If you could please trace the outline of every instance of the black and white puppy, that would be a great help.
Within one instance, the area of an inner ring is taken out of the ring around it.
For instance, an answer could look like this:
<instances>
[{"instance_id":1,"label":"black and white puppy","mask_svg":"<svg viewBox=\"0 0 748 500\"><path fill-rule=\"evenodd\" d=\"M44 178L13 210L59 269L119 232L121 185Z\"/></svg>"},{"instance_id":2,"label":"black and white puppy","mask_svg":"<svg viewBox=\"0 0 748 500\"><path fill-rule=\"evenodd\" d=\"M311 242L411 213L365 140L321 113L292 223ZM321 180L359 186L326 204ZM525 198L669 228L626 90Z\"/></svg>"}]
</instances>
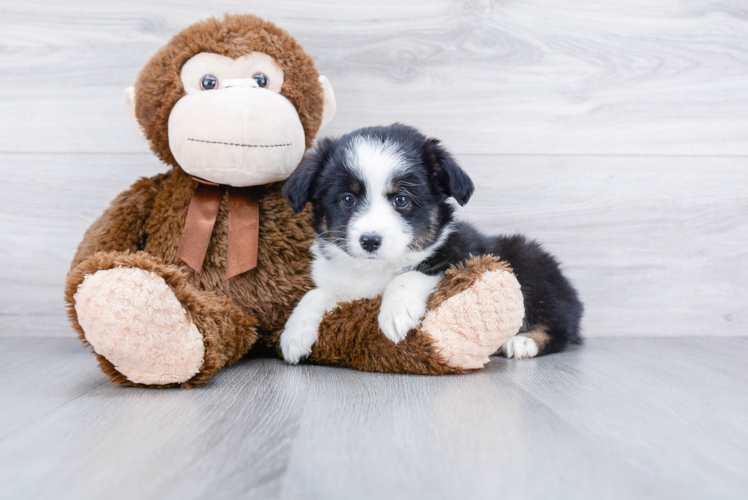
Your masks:
<instances>
[{"instance_id":1,"label":"black and white puppy","mask_svg":"<svg viewBox=\"0 0 748 500\"><path fill-rule=\"evenodd\" d=\"M336 139L322 139L288 180L282 191L296 213L303 210L308 201L313 205L313 226L318 236L312 246L313 261L311 272L316 287L305 295L294 310L281 337L281 348L286 361L293 363L308 355L317 339L319 324L325 312L333 309L341 301L382 296L379 324L385 336L397 344L418 324L425 314L427 299L441 279L441 273L452 265L474 256L493 254L510 263L521 286L526 313L522 331L501 348L506 357L524 358L559 351L570 342L578 341L582 306L575 290L561 272L555 259L535 243L522 236L485 236L468 224L456 220L451 197L464 206L475 190L472 181L437 140L427 138L412 127L396 124L390 126L363 128Z\"/></svg>"}]
</instances>

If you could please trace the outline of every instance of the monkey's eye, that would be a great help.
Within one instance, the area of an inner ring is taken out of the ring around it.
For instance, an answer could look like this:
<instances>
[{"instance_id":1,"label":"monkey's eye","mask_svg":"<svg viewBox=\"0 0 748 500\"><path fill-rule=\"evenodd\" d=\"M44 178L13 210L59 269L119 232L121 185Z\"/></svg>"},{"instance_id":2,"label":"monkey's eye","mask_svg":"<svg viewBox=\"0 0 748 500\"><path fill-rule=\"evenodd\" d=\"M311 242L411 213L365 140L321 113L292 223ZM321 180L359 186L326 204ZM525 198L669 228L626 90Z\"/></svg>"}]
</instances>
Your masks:
<instances>
[{"instance_id":1,"label":"monkey's eye","mask_svg":"<svg viewBox=\"0 0 748 500\"><path fill-rule=\"evenodd\" d=\"M218 81L215 75L207 74L202 77L200 85L202 90L210 90L214 89L218 87Z\"/></svg>"},{"instance_id":2,"label":"monkey's eye","mask_svg":"<svg viewBox=\"0 0 748 500\"><path fill-rule=\"evenodd\" d=\"M407 196L403 195L399 195L394 198L393 202L397 208L403 208L407 207L410 203L410 198Z\"/></svg>"},{"instance_id":3,"label":"monkey's eye","mask_svg":"<svg viewBox=\"0 0 748 500\"><path fill-rule=\"evenodd\" d=\"M348 207L352 207L356 202L355 196L349 194L342 197L341 202L344 206Z\"/></svg>"},{"instance_id":4,"label":"monkey's eye","mask_svg":"<svg viewBox=\"0 0 748 500\"><path fill-rule=\"evenodd\" d=\"M266 75L263 73L259 72L255 74L251 77L255 80L260 88L266 88L268 84L268 79Z\"/></svg>"}]
</instances>

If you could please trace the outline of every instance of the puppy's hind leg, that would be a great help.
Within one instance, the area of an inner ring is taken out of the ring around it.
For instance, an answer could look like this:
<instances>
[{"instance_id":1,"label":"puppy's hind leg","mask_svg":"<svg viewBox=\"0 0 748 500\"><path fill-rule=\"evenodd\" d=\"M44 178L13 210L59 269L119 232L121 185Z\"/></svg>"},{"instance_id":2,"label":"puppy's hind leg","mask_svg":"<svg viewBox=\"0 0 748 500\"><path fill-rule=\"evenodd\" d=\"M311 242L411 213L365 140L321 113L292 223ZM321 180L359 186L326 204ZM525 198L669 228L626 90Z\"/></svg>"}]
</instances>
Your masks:
<instances>
[{"instance_id":1,"label":"puppy's hind leg","mask_svg":"<svg viewBox=\"0 0 748 500\"><path fill-rule=\"evenodd\" d=\"M527 331L518 334L513 337L498 350L496 355L500 355L510 358L520 359L534 357L561 351L569 343L581 343L579 336L574 340L569 339L569 337L564 335L554 335L553 331L546 327L541 325L535 325Z\"/></svg>"},{"instance_id":2,"label":"puppy's hind leg","mask_svg":"<svg viewBox=\"0 0 748 500\"><path fill-rule=\"evenodd\" d=\"M547 349L551 341L551 337L548 333L546 328L542 326L538 326L527 332L517 334L504 344L497 353L509 358L521 359L533 357L547 353Z\"/></svg>"}]
</instances>

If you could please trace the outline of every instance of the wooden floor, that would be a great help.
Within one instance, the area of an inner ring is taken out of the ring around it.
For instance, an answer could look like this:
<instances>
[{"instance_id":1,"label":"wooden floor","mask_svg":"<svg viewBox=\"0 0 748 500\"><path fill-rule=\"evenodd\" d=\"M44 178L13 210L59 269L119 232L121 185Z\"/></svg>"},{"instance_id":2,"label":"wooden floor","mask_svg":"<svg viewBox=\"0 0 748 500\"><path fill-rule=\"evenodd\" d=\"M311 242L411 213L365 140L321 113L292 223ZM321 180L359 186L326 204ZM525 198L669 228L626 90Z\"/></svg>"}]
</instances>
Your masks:
<instances>
[{"instance_id":1,"label":"wooden floor","mask_svg":"<svg viewBox=\"0 0 748 500\"><path fill-rule=\"evenodd\" d=\"M146 390L112 386L99 371L92 355L70 338L0 337L0 499L213 499L236 498L386 499L409 498L605 499L609 498L748 499L748 338L589 339L586 345L561 354L529 360L494 359L485 371L463 376L425 377L360 373L342 369L286 365L277 360L246 359L217 375L206 388L194 390Z\"/></svg>"}]
</instances>

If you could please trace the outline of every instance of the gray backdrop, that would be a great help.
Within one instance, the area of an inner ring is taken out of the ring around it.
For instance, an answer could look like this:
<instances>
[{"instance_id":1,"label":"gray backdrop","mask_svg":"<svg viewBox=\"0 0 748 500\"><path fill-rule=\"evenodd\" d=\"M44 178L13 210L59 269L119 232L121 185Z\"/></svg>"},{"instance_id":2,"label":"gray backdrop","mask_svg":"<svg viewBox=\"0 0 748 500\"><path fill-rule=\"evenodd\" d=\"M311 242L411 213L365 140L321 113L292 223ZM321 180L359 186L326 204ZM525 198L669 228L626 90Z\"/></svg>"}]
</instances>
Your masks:
<instances>
[{"instance_id":1,"label":"gray backdrop","mask_svg":"<svg viewBox=\"0 0 748 500\"><path fill-rule=\"evenodd\" d=\"M62 289L69 263L85 230L115 196L139 177L164 171L125 116L123 93L152 54L182 28L198 20L225 12L251 12L274 21L297 38L334 85L339 105L337 118L321 135L340 134L357 127L399 121L417 126L442 140L477 182L477 194L461 214L489 232L525 232L559 256L586 304L585 336L744 335L748 298L748 3L724 0L518 1L377 0L295 1L4 1L0 5L0 304L0 335L74 335L64 316Z\"/></svg>"}]
</instances>

